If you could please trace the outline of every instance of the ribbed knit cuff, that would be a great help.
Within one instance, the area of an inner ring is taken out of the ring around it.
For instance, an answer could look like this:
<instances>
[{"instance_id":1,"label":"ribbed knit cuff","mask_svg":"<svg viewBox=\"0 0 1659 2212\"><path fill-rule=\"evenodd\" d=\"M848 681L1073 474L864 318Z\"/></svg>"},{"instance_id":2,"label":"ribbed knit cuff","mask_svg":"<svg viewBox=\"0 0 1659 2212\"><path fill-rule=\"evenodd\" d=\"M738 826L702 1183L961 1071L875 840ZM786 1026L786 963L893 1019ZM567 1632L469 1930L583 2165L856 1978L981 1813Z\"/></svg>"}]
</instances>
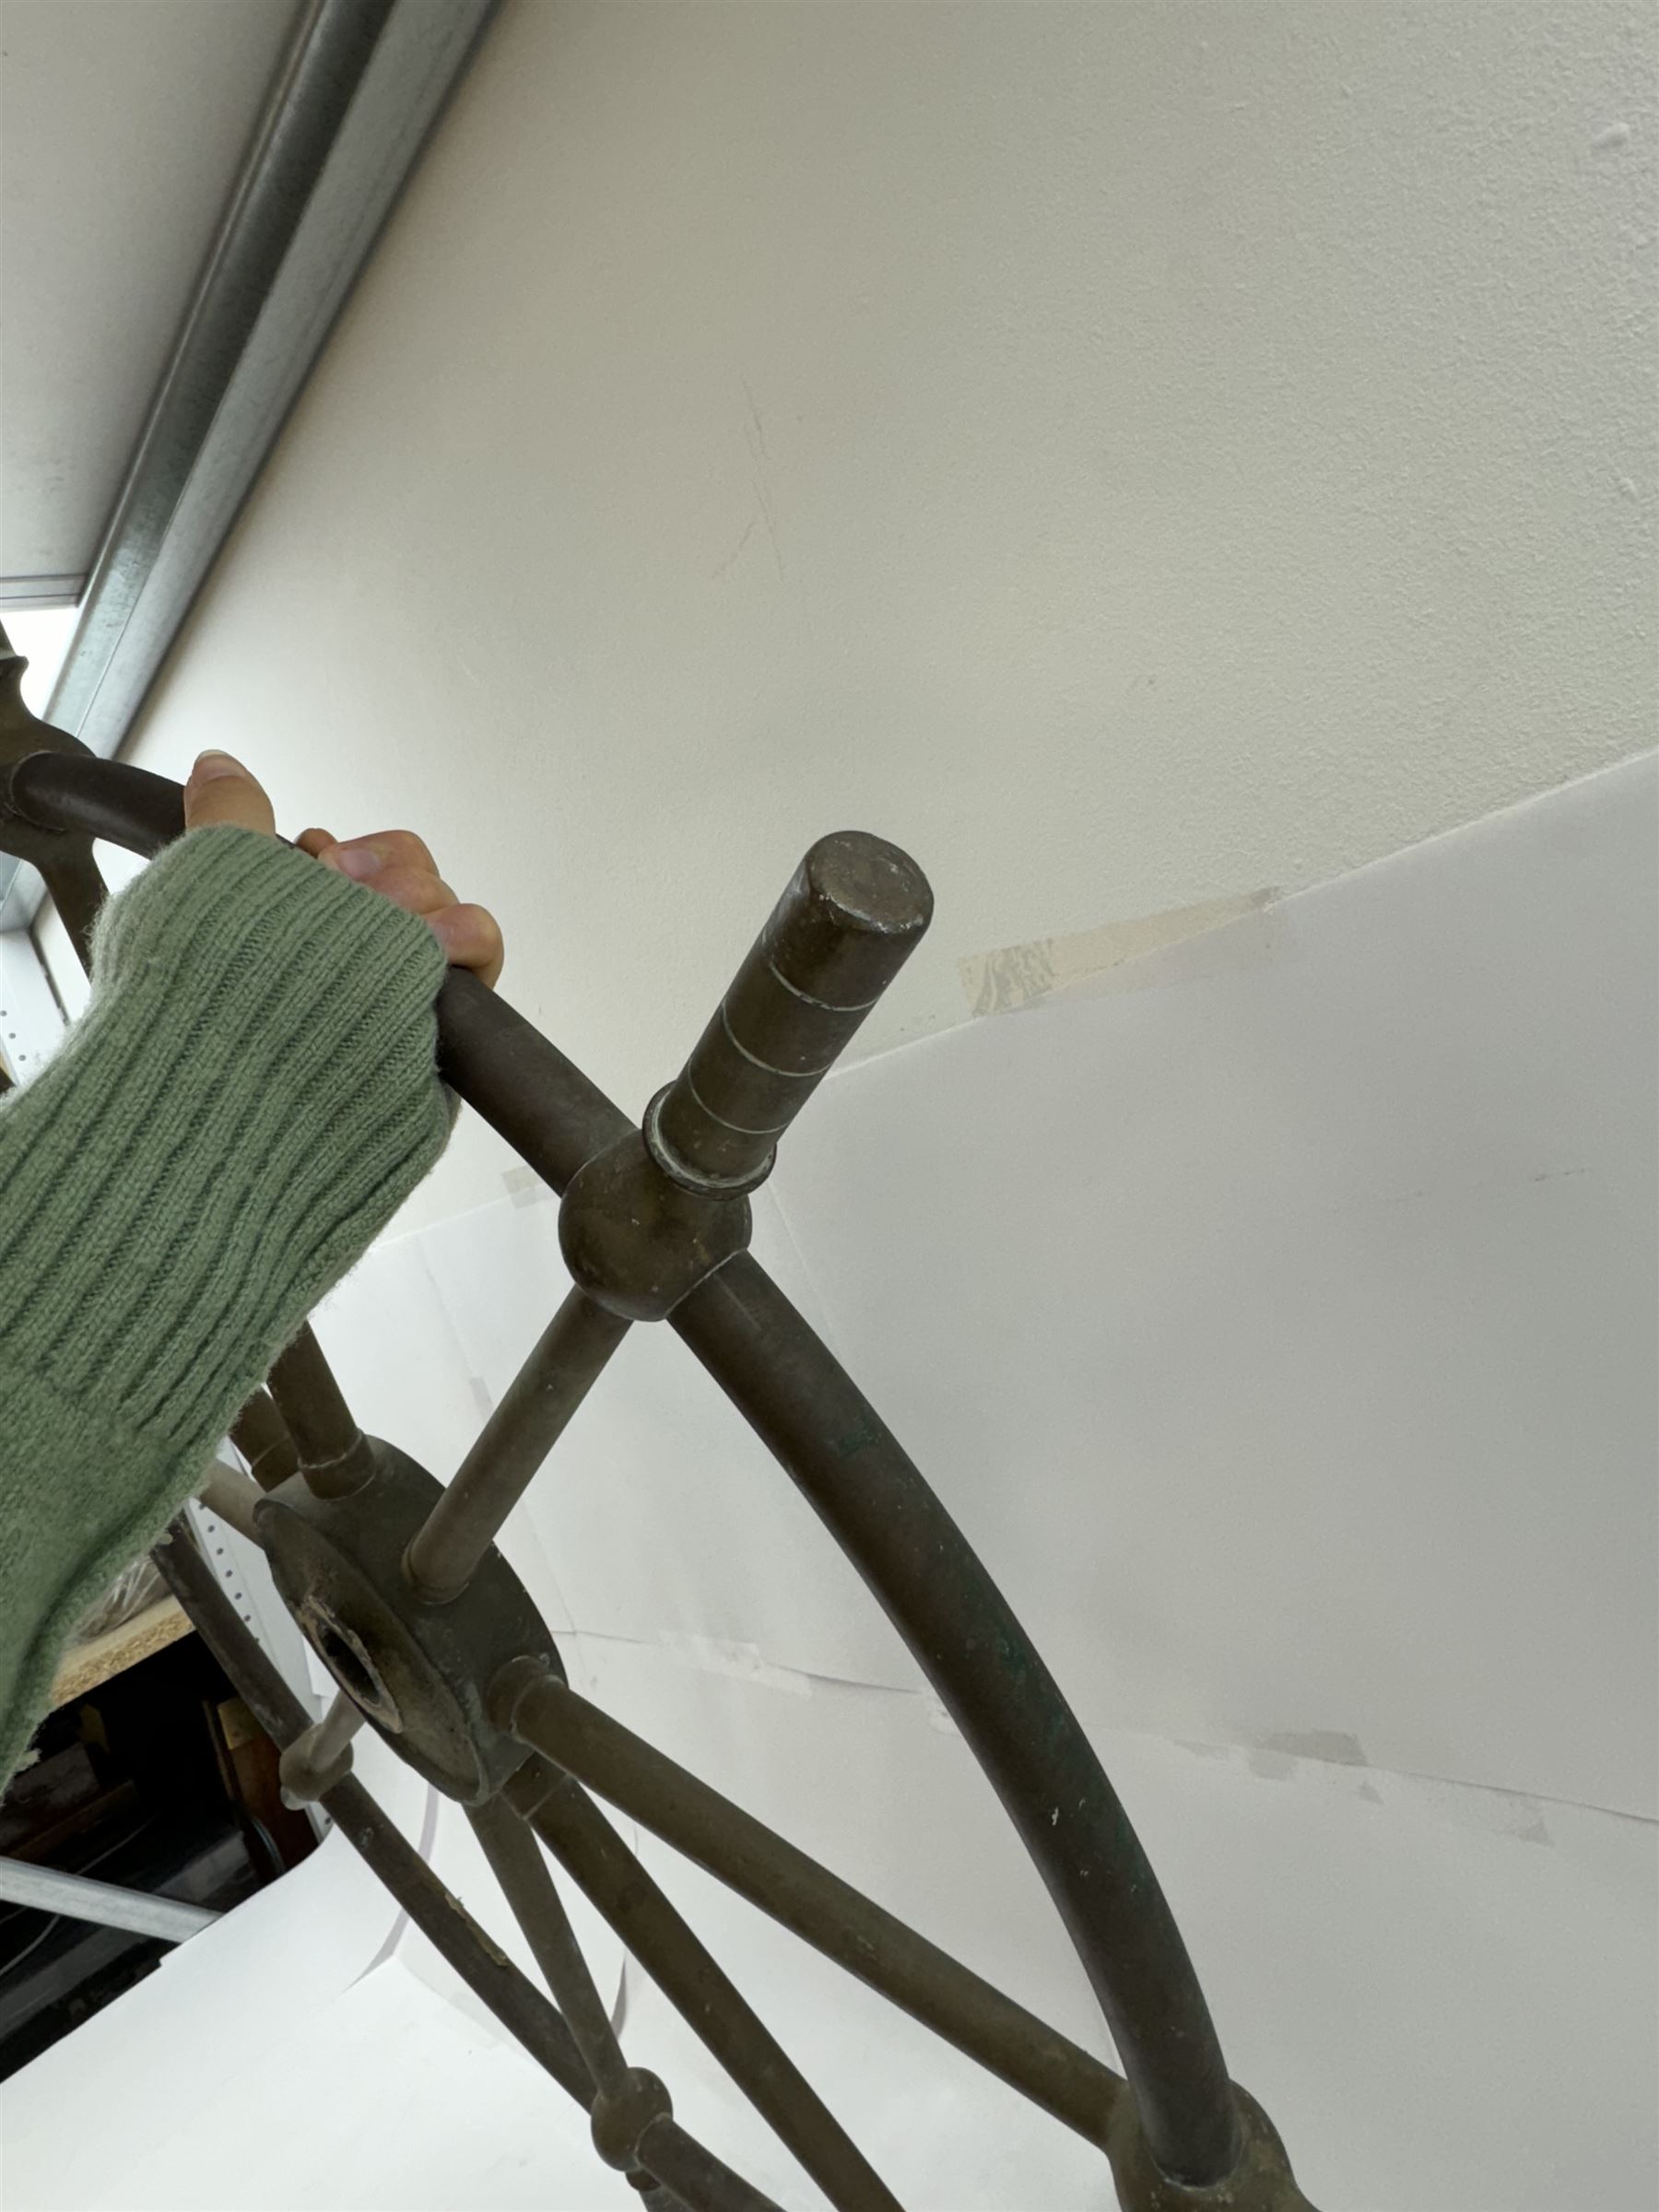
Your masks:
<instances>
[{"instance_id":1,"label":"ribbed knit cuff","mask_svg":"<svg viewBox=\"0 0 1659 2212\"><path fill-rule=\"evenodd\" d=\"M101 911L95 927L89 1005L42 1073L0 1104L0 1668L15 1670L20 1649L61 1641L101 1584L112 1542L141 1549L195 1485L219 1438L318 1300L348 1270L443 1151L460 1103L437 1077L435 1006L446 956L425 921L270 836L216 825L180 838ZM0 1674L0 1757L6 1752L12 1683ZM65 1455L97 1469L96 1483L64 1479Z\"/></svg>"}]
</instances>

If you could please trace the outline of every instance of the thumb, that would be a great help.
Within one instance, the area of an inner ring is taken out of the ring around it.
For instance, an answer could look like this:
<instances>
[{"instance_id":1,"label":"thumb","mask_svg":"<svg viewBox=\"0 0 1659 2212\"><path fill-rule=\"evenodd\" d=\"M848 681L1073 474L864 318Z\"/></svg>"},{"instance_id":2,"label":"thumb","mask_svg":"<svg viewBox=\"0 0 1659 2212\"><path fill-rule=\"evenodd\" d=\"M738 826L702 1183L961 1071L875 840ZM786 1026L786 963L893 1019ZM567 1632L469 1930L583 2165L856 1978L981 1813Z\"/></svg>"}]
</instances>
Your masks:
<instances>
[{"instance_id":1,"label":"thumb","mask_svg":"<svg viewBox=\"0 0 1659 2212\"><path fill-rule=\"evenodd\" d=\"M275 835L275 819L271 804L262 786L240 762L223 751L208 750L199 755L184 788L185 830L210 825L240 826Z\"/></svg>"}]
</instances>

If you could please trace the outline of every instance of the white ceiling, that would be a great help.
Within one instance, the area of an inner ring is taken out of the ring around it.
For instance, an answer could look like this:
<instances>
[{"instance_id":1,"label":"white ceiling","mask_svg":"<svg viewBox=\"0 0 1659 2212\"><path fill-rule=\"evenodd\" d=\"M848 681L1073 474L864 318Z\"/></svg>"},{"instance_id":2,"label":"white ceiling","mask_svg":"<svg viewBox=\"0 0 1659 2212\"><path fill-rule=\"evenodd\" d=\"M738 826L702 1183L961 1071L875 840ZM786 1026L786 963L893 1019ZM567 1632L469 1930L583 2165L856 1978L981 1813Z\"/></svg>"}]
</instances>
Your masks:
<instances>
[{"instance_id":1,"label":"white ceiling","mask_svg":"<svg viewBox=\"0 0 1659 2212\"><path fill-rule=\"evenodd\" d=\"M83 577L89 567L160 374L295 18L296 0L0 0L0 601L20 595L17 578Z\"/></svg>"}]
</instances>

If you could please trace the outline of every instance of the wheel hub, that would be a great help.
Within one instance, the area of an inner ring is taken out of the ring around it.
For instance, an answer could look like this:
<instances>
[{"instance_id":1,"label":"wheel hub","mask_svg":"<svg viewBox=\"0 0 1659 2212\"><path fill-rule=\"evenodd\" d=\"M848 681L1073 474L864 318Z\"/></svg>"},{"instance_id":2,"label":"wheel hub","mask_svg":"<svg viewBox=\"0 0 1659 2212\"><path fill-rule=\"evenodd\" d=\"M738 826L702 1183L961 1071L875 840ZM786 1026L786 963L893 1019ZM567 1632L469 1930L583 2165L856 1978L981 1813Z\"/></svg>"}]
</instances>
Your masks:
<instances>
[{"instance_id":1,"label":"wheel hub","mask_svg":"<svg viewBox=\"0 0 1659 2212\"><path fill-rule=\"evenodd\" d=\"M497 1550L492 1548L460 1595L438 1604L418 1594L405 1572L404 1555L443 1488L408 1455L381 1439L371 1439L374 1474L348 1495L321 1499L296 1475L261 1500L254 1516L276 1587L321 1661L385 1742L429 1781L463 1804L478 1806L493 1794L528 1756L524 1747L492 1725L484 1709L484 1688L508 1661L527 1653L564 1675L553 1640L527 1592Z\"/></svg>"}]
</instances>

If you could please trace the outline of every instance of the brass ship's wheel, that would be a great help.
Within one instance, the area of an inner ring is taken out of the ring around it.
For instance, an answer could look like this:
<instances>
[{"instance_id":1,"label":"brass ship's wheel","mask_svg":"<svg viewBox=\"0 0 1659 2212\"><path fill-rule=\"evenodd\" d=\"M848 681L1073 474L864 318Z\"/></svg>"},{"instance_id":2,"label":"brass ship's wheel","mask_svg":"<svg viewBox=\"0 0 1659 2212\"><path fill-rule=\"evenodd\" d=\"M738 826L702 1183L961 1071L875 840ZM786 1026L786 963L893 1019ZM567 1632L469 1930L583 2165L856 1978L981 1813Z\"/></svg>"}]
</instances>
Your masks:
<instances>
[{"instance_id":1,"label":"brass ship's wheel","mask_svg":"<svg viewBox=\"0 0 1659 2212\"><path fill-rule=\"evenodd\" d=\"M545 1038L468 972L450 971L437 1005L441 1076L561 1197L560 1241L574 1285L446 1489L402 1451L359 1432L307 1326L231 1430L261 1486L248 1520L286 1605L339 1688L331 1711L314 1725L227 1600L182 1522L155 1551L171 1588L283 1756L288 1794L318 1801L411 1917L529 2053L590 2112L594 2149L662 2212L759 2212L771 2203L678 2124L665 2083L628 2062L571 1931L559 1880L580 1888L840 2212L894 2212L898 2201L594 1803L603 1797L1101 2149L1130 2212L1299 2212L1305 2205L1272 2123L1229 2074L1186 1949L1123 1806L1053 1679L982 1565L876 1411L750 1253L748 1194L771 1170L779 1138L924 934L933 901L916 864L878 837L837 832L807 853L681 1072L633 1124ZM898 1630L1014 1822L1069 1933L1121 2056L1125 2080L569 1688L555 1641L493 1539L629 1327L665 1322L713 1376L794 1481ZM18 660L0 635L0 847L39 866L84 962L103 888L90 850L95 836L151 854L183 830L181 787L135 767L103 761L21 706ZM490 1946L350 1772L352 1735L365 1726L465 1809L547 1983L545 1994Z\"/></svg>"}]
</instances>

